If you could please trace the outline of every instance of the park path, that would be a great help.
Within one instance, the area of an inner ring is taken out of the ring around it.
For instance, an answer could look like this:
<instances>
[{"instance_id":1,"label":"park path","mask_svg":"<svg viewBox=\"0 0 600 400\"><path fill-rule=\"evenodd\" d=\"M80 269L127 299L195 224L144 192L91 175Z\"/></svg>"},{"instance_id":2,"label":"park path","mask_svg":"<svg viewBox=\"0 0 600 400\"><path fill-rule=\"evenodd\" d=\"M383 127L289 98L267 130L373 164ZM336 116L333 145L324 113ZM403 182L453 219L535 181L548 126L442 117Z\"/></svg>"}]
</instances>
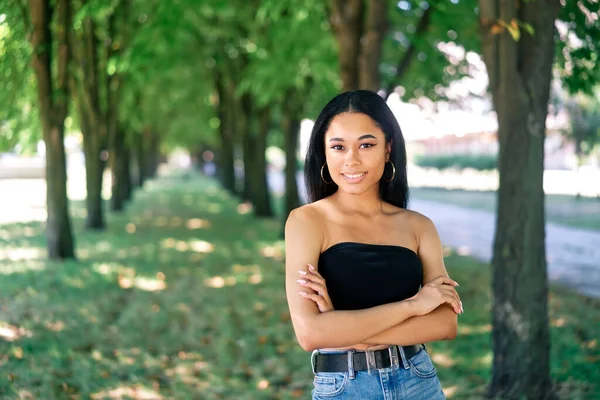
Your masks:
<instances>
[{"instance_id":1,"label":"park path","mask_svg":"<svg viewBox=\"0 0 600 400\"><path fill-rule=\"evenodd\" d=\"M600 298L600 232L580 229L552 223L546 223L546 245L549 281L563 284L582 294ZM491 262L492 248L495 226L495 214L488 211L479 210L411 197L409 208L428 216L436 225L443 244L455 249L460 254L468 255L485 262ZM282 174L272 173L268 175L271 188L276 192L284 190L284 179ZM299 187L301 196L306 202L302 176L298 174Z\"/></svg>"},{"instance_id":2,"label":"park path","mask_svg":"<svg viewBox=\"0 0 600 400\"><path fill-rule=\"evenodd\" d=\"M549 279L566 285L581 293L595 297L600 297L600 233L551 223L546 223L546 245ZM428 216L435 224L439 232L442 242L446 245L456 249L461 254L467 254L486 262L491 261L493 240L495 227L495 214L491 212L466 208L438 202L413 198L410 203L410 208Z\"/></svg>"}]
</instances>

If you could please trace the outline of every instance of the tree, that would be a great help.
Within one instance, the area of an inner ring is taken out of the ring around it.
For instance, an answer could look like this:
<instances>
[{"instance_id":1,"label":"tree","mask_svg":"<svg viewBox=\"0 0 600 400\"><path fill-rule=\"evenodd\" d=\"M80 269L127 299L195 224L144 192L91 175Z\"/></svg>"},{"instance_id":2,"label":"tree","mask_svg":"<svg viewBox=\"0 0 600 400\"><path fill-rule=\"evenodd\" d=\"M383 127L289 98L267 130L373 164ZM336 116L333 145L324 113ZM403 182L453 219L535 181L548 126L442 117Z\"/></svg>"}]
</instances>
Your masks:
<instances>
[{"instance_id":1,"label":"tree","mask_svg":"<svg viewBox=\"0 0 600 400\"><path fill-rule=\"evenodd\" d=\"M490 389L490 395L513 399L524 397L530 399L544 399L550 391L549 358L549 336L547 302L547 278L545 248L545 225L543 184L545 123L547 112L554 57L554 24L559 11L559 3L553 0L521 1L481 0L480 5L480 20L483 32L483 55L488 71L494 107L497 113L499 146L498 165L499 175L498 206L492 264L493 274L493 376Z\"/></svg>"},{"instance_id":2,"label":"tree","mask_svg":"<svg viewBox=\"0 0 600 400\"><path fill-rule=\"evenodd\" d=\"M549 370L549 335L547 305L547 279L545 249L545 225L543 179L545 124L548 107L553 66L570 92L588 92L600 81L600 72L593 66L598 58L595 45L600 37L599 4L595 2L566 1L564 6L554 0L491 1L480 0L480 24L483 38L482 51L488 72L493 103L498 119L499 155L498 159L499 181L497 217L492 261L493 319L493 343L494 357L490 395L513 399L519 398L540 399L551 396Z\"/></svg>"},{"instance_id":3,"label":"tree","mask_svg":"<svg viewBox=\"0 0 600 400\"><path fill-rule=\"evenodd\" d=\"M32 62L37 82L40 114L46 151L47 219L46 233L49 258L54 259L75 258L74 243L69 214L66 187L66 164L64 144L64 124L68 111L69 87L69 67L70 53L69 32L71 21L71 0L56 0L57 17L56 28L54 32L51 28L55 7L50 0L29 0L29 6L32 28L31 34ZM54 47L53 39L56 35L56 55L53 51ZM53 74L53 68L57 66L56 79Z\"/></svg>"},{"instance_id":4,"label":"tree","mask_svg":"<svg viewBox=\"0 0 600 400\"><path fill-rule=\"evenodd\" d=\"M381 88L379 68L381 60L383 39L388 27L387 18L387 2L383 0L330 0L329 19L339 47L340 72L344 91L352 90L360 88L376 91Z\"/></svg>"},{"instance_id":5,"label":"tree","mask_svg":"<svg viewBox=\"0 0 600 400\"><path fill-rule=\"evenodd\" d=\"M106 63L101 51L103 47L98 32L99 28L94 18L95 16L90 6L95 5L82 0L82 8L80 12L83 15L79 34L75 29L71 29L75 77L72 89L78 108L85 160L86 176L86 204L87 212L85 226L89 229L101 230L105 228L104 210L102 196L102 187L104 167L104 162L101 157L102 151L106 150L107 140L107 118L105 96L104 92Z\"/></svg>"}]
</instances>

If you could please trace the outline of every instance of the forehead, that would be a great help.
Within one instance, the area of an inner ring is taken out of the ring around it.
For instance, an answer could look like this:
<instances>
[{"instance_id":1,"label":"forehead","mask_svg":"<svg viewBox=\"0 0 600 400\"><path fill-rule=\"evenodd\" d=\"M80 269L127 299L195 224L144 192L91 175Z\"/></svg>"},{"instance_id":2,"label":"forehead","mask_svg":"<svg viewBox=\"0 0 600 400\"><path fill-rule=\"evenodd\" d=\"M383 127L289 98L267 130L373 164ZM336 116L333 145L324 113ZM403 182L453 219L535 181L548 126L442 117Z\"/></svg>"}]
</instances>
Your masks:
<instances>
[{"instance_id":1,"label":"forehead","mask_svg":"<svg viewBox=\"0 0 600 400\"><path fill-rule=\"evenodd\" d=\"M333 137L348 139L358 138L359 137L366 134L371 134L379 138L379 137L384 138L384 135L382 131L377 125L368 115L360 113L353 113L347 112L345 113L339 114L333 118L325 135L325 139L327 140Z\"/></svg>"}]
</instances>

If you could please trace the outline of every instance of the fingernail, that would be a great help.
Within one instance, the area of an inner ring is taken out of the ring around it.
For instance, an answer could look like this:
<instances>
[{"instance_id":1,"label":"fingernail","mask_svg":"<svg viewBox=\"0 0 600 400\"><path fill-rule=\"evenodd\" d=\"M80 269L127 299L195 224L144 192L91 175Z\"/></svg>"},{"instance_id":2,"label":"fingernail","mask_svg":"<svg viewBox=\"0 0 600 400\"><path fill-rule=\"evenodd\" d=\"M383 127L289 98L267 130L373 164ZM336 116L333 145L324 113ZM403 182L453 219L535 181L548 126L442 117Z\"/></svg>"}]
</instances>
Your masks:
<instances>
[{"instance_id":1,"label":"fingernail","mask_svg":"<svg viewBox=\"0 0 600 400\"><path fill-rule=\"evenodd\" d=\"M301 296L305 296L308 294L305 292L298 292Z\"/></svg>"},{"instance_id":2,"label":"fingernail","mask_svg":"<svg viewBox=\"0 0 600 400\"><path fill-rule=\"evenodd\" d=\"M302 275L307 275L307 272L305 271L299 270L298 272Z\"/></svg>"},{"instance_id":3,"label":"fingernail","mask_svg":"<svg viewBox=\"0 0 600 400\"><path fill-rule=\"evenodd\" d=\"M297 283L304 284L308 282L305 280L300 279L296 281L299 282Z\"/></svg>"},{"instance_id":4,"label":"fingernail","mask_svg":"<svg viewBox=\"0 0 600 400\"><path fill-rule=\"evenodd\" d=\"M313 271L315 270L314 266L313 266L310 264L308 264L310 270Z\"/></svg>"},{"instance_id":5,"label":"fingernail","mask_svg":"<svg viewBox=\"0 0 600 400\"><path fill-rule=\"evenodd\" d=\"M457 287L459 286L459 283L455 281L456 282L454 282Z\"/></svg>"}]
</instances>

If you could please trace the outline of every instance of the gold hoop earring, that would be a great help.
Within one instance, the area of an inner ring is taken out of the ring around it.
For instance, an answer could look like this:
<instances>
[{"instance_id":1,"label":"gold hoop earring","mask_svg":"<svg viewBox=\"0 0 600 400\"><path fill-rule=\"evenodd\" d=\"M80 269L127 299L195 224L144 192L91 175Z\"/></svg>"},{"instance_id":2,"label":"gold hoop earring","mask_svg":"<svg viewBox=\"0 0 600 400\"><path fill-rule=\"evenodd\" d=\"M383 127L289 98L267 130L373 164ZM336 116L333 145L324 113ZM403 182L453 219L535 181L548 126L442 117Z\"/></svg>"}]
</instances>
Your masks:
<instances>
[{"instance_id":1,"label":"gold hoop earring","mask_svg":"<svg viewBox=\"0 0 600 400\"><path fill-rule=\"evenodd\" d=\"M321 170L321 177L322 181L326 184L330 184L334 181L332 180L328 182L324 179L324 175L323 171L326 164L327 164L326 162L322 165Z\"/></svg>"},{"instance_id":2,"label":"gold hoop earring","mask_svg":"<svg viewBox=\"0 0 600 400\"><path fill-rule=\"evenodd\" d=\"M396 171L394 163L390 160L387 161L392 165L393 172L392 177L388 180L385 181L387 182L392 182L394 180Z\"/></svg>"}]
</instances>

